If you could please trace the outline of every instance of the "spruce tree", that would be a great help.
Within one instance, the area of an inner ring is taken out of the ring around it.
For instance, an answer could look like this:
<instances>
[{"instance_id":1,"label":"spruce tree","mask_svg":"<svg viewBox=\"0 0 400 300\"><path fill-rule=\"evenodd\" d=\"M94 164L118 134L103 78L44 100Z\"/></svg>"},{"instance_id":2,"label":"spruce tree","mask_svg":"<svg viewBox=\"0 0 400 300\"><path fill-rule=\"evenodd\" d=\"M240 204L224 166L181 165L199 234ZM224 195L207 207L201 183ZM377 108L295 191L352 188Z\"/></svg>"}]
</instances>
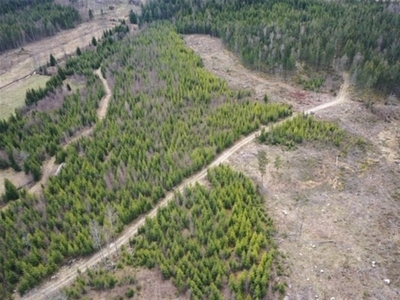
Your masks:
<instances>
[{"instance_id":1,"label":"spruce tree","mask_svg":"<svg viewBox=\"0 0 400 300\"><path fill-rule=\"evenodd\" d=\"M10 180L6 179L5 179L4 183L5 189L5 193L4 198L5 202L6 202L18 199L19 198L19 194L17 189L16 187Z\"/></svg>"},{"instance_id":2,"label":"spruce tree","mask_svg":"<svg viewBox=\"0 0 400 300\"><path fill-rule=\"evenodd\" d=\"M57 62L56 61L55 57L51 54L50 55L50 66L55 66Z\"/></svg>"}]
</instances>

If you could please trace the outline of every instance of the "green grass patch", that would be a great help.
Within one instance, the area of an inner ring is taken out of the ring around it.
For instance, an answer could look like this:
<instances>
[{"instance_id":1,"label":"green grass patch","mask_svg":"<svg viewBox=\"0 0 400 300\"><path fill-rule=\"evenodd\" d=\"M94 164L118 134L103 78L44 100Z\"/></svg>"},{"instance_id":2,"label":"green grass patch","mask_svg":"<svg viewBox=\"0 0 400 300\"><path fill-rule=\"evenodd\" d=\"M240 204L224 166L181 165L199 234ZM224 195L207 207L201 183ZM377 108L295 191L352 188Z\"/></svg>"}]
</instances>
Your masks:
<instances>
[{"instance_id":1,"label":"green grass patch","mask_svg":"<svg viewBox=\"0 0 400 300\"><path fill-rule=\"evenodd\" d=\"M31 89L37 89L40 87L44 88L46 84L50 77L46 76L37 75L35 74L24 80L16 83L8 87L4 88L0 90L0 119L7 119L10 115L14 114L16 108L19 108L25 105L26 90Z\"/></svg>"}]
</instances>

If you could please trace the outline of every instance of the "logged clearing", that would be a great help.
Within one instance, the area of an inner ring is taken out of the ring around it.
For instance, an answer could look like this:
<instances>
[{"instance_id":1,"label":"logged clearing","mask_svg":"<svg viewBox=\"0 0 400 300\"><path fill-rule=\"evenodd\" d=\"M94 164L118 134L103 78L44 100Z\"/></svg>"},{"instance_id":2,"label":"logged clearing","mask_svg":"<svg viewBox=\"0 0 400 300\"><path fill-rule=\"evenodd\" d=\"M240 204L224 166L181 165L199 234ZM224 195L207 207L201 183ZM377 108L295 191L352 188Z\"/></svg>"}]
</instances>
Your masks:
<instances>
[{"instance_id":1,"label":"logged clearing","mask_svg":"<svg viewBox=\"0 0 400 300\"><path fill-rule=\"evenodd\" d=\"M286 103L293 105L294 111L304 111L310 108L333 100L336 96L325 93L319 93L302 90L301 88L293 86L269 75L262 73L248 70L242 65L236 56L225 48L221 40L205 35L185 35L184 38L187 45L200 55L203 61L205 68L216 75L226 80L229 86L236 89L247 89L252 91L254 96L258 99L263 99L264 95L268 96L269 101L273 102Z\"/></svg>"},{"instance_id":2,"label":"logged clearing","mask_svg":"<svg viewBox=\"0 0 400 300\"><path fill-rule=\"evenodd\" d=\"M283 151L280 147L260 145L254 142L245 146L228 159L228 163L260 184L265 195L268 212L275 221L277 232L276 240L281 251L287 255L287 267L288 281L287 299L398 299L400 295L400 269L399 265L400 245L400 191L398 184L400 179L399 156L399 122L395 120L388 124L369 111L360 103L350 101L314 113L317 118L338 122L340 127L366 140L369 144L364 152L351 149L345 155L335 148L331 149L314 144L300 145L296 151ZM291 103L298 110L302 110L319 101L324 102L330 95L307 92L245 69L230 52L225 49L219 40L206 36L185 36L187 44L202 57L205 65L211 72L227 80L232 87L252 89L258 98L266 93L271 100ZM266 150L270 162L262 185L258 169L257 153L260 149ZM278 171L274 166L274 159L278 154L284 163ZM337 98L346 97L342 91Z\"/></svg>"},{"instance_id":3,"label":"logged clearing","mask_svg":"<svg viewBox=\"0 0 400 300\"><path fill-rule=\"evenodd\" d=\"M50 77L35 74L27 78L17 82L2 89L0 89L0 119L6 119L15 112L15 109L21 107L25 105L25 101L26 91L29 89L36 89L40 87L44 87L46 83Z\"/></svg>"}]
</instances>

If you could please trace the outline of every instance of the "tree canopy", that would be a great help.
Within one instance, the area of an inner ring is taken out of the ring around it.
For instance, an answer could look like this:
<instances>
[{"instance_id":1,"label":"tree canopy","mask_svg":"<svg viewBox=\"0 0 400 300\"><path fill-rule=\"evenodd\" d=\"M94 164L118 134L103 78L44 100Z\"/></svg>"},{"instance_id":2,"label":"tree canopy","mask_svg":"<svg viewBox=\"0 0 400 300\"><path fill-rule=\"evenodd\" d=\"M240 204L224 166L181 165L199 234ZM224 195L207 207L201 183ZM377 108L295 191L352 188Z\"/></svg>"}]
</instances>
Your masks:
<instances>
[{"instance_id":1,"label":"tree canopy","mask_svg":"<svg viewBox=\"0 0 400 300\"><path fill-rule=\"evenodd\" d=\"M76 9L70 6L64 6L54 3L54 0L2 0L0 3L0 52L11 49L21 47L30 42L36 41L44 37L53 35L61 30L72 28L81 21L81 17Z\"/></svg>"},{"instance_id":2,"label":"tree canopy","mask_svg":"<svg viewBox=\"0 0 400 300\"><path fill-rule=\"evenodd\" d=\"M179 0L175 1L153 0L145 3L141 19L142 23L160 19L173 19L180 33L193 33L210 34L221 38L229 49L233 51L247 66L262 71L285 76L295 73L297 63L305 63L311 70L318 71L325 70L350 71L353 82L362 88L371 88L386 93L400 95L400 30L400 15L396 12L400 4L384 1L361 1L281 0L255 0L199 1Z\"/></svg>"}]
</instances>

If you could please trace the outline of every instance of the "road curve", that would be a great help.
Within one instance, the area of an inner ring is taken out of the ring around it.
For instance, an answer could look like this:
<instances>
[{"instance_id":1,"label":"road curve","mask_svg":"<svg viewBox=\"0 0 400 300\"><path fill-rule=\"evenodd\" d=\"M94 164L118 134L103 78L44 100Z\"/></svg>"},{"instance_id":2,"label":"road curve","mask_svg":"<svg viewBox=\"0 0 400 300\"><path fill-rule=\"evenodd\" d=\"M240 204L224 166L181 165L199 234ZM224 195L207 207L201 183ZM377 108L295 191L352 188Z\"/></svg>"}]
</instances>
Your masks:
<instances>
[{"instance_id":1,"label":"road curve","mask_svg":"<svg viewBox=\"0 0 400 300\"><path fill-rule=\"evenodd\" d=\"M105 96L100 100L99 106L96 113L99 121L103 120L106 115L111 98L112 94L111 95L111 90L106 79L102 75L100 69L97 69L94 74L98 75L104 87L105 92ZM51 171L53 170L56 163L55 161L55 157L51 157L42 164L43 174L41 180L35 183L29 190L30 193L35 194L40 193L42 185L46 185L48 181L49 177L55 175ZM72 143L73 143L82 137L89 136L92 132L95 125L84 130L80 132L70 139L67 143L62 146L65 148Z\"/></svg>"},{"instance_id":2,"label":"road curve","mask_svg":"<svg viewBox=\"0 0 400 300\"><path fill-rule=\"evenodd\" d=\"M92 257L78 261L72 265L68 270L61 270L54 277L58 279L48 281L41 286L27 294L21 299L32 300L50 299L52 294L56 293L59 289L65 286L77 277L77 270L83 272L99 263L103 258L114 254L116 250L129 241L137 233L139 228L145 223L146 218L151 218L155 217L159 209L166 206L173 197L174 191L167 193L163 200L158 203L151 211L127 227L116 241L116 247L113 245L106 251L95 253ZM261 131L260 129L235 143L232 147L224 151L212 162L201 170L182 182L175 190L182 192L185 187L189 186L206 177L208 169L217 166L225 161L242 147L252 142ZM348 80L345 76L345 80L335 100L312 108L301 113L309 114L345 102L347 99ZM294 117L297 113L290 117L275 124L275 125L286 121ZM264 127L267 131L271 126Z\"/></svg>"}]
</instances>

